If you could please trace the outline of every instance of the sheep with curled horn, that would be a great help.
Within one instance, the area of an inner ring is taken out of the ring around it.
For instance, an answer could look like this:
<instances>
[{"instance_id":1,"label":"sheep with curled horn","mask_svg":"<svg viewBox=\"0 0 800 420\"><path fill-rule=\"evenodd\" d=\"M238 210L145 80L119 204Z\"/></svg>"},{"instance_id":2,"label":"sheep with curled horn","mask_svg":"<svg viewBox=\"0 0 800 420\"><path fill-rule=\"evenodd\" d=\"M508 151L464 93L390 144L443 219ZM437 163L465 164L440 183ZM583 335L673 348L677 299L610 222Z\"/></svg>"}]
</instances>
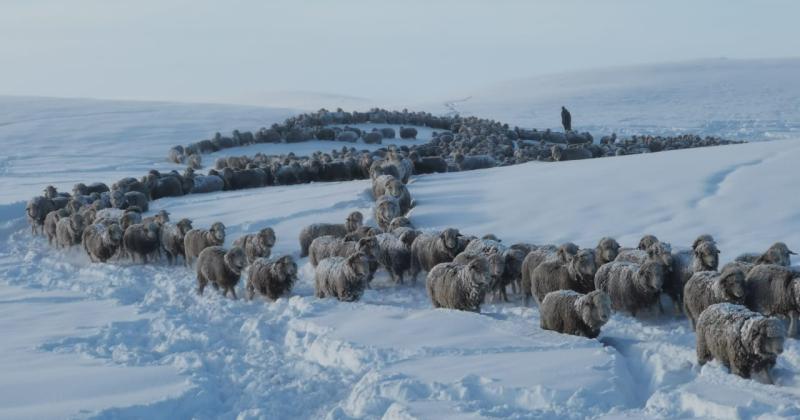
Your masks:
<instances>
[{"instance_id":1,"label":"sheep with curled horn","mask_svg":"<svg viewBox=\"0 0 800 420\"><path fill-rule=\"evenodd\" d=\"M435 308L444 308L468 311L480 312L480 306L489 287L489 265L485 258L478 256L465 264L454 262L441 263L434 266L428 273L426 281L426 287L432 303Z\"/></svg>"},{"instance_id":2,"label":"sheep with curled horn","mask_svg":"<svg viewBox=\"0 0 800 420\"><path fill-rule=\"evenodd\" d=\"M649 260L642 264L616 261L605 264L598 269L594 277L595 289L604 291L610 296L613 310L630 312L634 317L643 310L650 308L658 303L665 277L664 266L660 261Z\"/></svg>"},{"instance_id":3,"label":"sheep with curled horn","mask_svg":"<svg viewBox=\"0 0 800 420\"><path fill-rule=\"evenodd\" d=\"M184 218L174 224L167 222L160 225L160 237L161 245L167 257L169 265L176 263L179 256L186 260L185 245L184 241L186 235L192 228L192 220Z\"/></svg>"},{"instance_id":4,"label":"sheep with curled horn","mask_svg":"<svg viewBox=\"0 0 800 420\"><path fill-rule=\"evenodd\" d=\"M209 230L196 228L190 230L185 234L184 239L185 261L187 266L191 265L193 262L205 248L213 246L221 246L225 240L225 227L223 223L219 222L214 222Z\"/></svg>"},{"instance_id":5,"label":"sheep with curled horn","mask_svg":"<svg viewBox=\"0 0 800 420\"><path fill-rule=\"evenodd\" d=\"M340 257L336 256L327 258L319 262L315 269L315 296L319 298L333 297L341 301L351 302L359 300L365 290L369 273L368 257L361 253L357 253L346 257Z\"/></svg>"},{"instance_id":6,"label":"sheep with curled horn","mask_svg":"<svg viewBox=\"0 0 800 420\"><path fill-rule=\"evenodd\" d=\"M598 290L583 294L570 290L558 290L546 294L540 305L540 327L545 330L549 330L567 334L595 338L599 335L601 328L609 319L611 315L611 306L610 299L605 292Z\"/></svg>"},{"instance_id":7,"label":"sheep with curled horn","mask_svg":"<svg viewBox=\"0 0 800 420\"><path fill-rule=\"evenodd\" d=\"M773 264L758 264L747 275L745 279L745 305L750 309L769 316L777 316L789 318L788 336L793 337L798 337L798 316L800 316L800 274L790 268Z\"/></svg>"},{"instance_id":8,"label":"sheep with curled horn","mask_svg":"<svg viewBox=\"0 0 800 420\"><path fill-rule=\"evenodd\" d=\"M269 259L261 257L252 262L248 274L246 287L248 300L250 300L257 294L273 301L289 293L297 279L297 266L294 260L291 256L286 255L278 258Z\"/></svg>"},{"instance_id":9,"label":"sheep with curled horn","mask_svg":"<svg viewBox=\"0 0 800 420\"><path fill-rule=\"evenodd\" d=\"M247 234L235 240L233 245L240 247L244 250L247 257L248 264L252 264L257 258L269 258L272 248L276 241L276 236L274 231L271 227L267 227L254 234Z\"/></svg>"},{"instance_id":10,"label":"sheep with curled horn","mask_svg":"<svg viewBox=\"0 0 800 420\"><path fill-rule=\"evenodd\" d=\"M85 250L93 262L105 262L116 254L122 244L123 236L124 232L118 224L114 223L109 225L99 224L93 224L87 227L83 232L81 242Z\"/></svg>"},{"instance_id":11,"label":"sheep with curled horn","mask_svg":"<svg viewBox=\"0 0 800 420\"><path fill-rule=\"evenodd\" d=\"M782 353L786 334L784 327L778 319L761 315L742 306L729 303L719 303L710 306L700 314L697 322L696 339L696 350L698 362L701 366L711 360L716 359L734 374L747 379L754 375L761 382L768 384L774 383L770 370L775 364L778 356Z\"/></svg>"},{"instance_id":12,"label":"sheep with curled horn","mask_svg":"<svg viewBox=\"0 0 800 420\"><path fill-rule=\"evenodd\" d=\"M527 305L531 296L533 272L539 265L546 261L553 261L565 264L578 252L579 248L576 244L568 242L556 247L552 245L538 246L531 250L524 258L521 269L521 283L520 287L523 294L524 303Z\"/></svg>"},{"instance_id":13,"label":"sheep with curled horn","mask_svg":"<svg viewBox=\"0 0 800 420\"><path fill-rule=\"evenodd\" d=\"M457 254L461 252L460 234L458 230L453 228L448 228L437 234L424 233L417 236L414 240L411 247L411 273L412 283L416 284L417 275L421 271L430 271L436 264L452 261Z\"/></svg>"},{"instance_id":14,"label":"sheep with curled horn","mask_svg":"<svg viewBox=\"0 0 800 420\"><path fill-rule=\"evenodd\" d=\"M160 250L159 226L155 223L150 223L146 224L135 224L130 226L124 231L123 238L123 247L125 254L130 256L135 263L137 256L143 263L147 263L149 256L157 254Z\"/></svg>"},{"instance_id":15,"label":"sheep with curled horn","mask_svg":"<svg viewBox=\"0 0 800 420\"><path fill-rule=\"evenodd\" d=\"M357 211L350 213L346 219L344 224L317 223L307 226L300 232L299 239L301 250L300 257L305 257L309 255L309 248L313 240L321 236L329 235L337 237L345 237L348 233L353 232L363 225L363 214Z\"/></svg>"},{"instance_id":16,"label":"sheep with curled horn","mask_svg":"<svg viewBox=\"0 0 800 420\"><path fill-rule=\"evenodd\" d=\"M791 265L791 255L797 255L795 252L791 251L785 243L781 242L777 242L772 245L762 254L743 254L736 257L735 261L748 263L756 265L761 264L773 264L787 267Z\"/></svg>"},{"instance_id":17,"label":"sheep with curled horn","mask_svg":"<svg viewBox=\"0 0 800 420\"><path fill-rule=\"evenodd\" d=\"M80 214L72 214L71 216L59 219L56 225L56 242L61 247L67 248L81 243L82 236L85 225L84 217Z\"/></svg>"},{"instance_id":18,"label":"sheep with curled horn","mask_svg":"<svg viewBox=\"0 0 800 420\"><path fill-rule=\"evenodd\" d=\"M223 297L230 293L233 299L237 299L235 288L240 279L242 271L246 265L246 257L243 250L238 247L234 247L226 251L222 246L211 246L206 248L198 255L196 268L198 285L197 293L202 295L206 286L209 282L217 290L222 289Z\"/></svg>"},{"instance_id":19,"label":"sheep with curled horn","mask_svg":"<svg viewBox=\"0 0 800 420\"><path fill-rule=\"evenodd\" d=\"M745 304L745 274L739 269L733 266L725 268L720 272L710 271L695 272L685 285L683 297L684 312L689 319L692 330L696 330L696 322L703 310L716 303L724 303Z\"/></svg>"},{"instance_id":20,"label":"sheep with curled horn","mask_svg":"<svg viewBox=\"0 0 800 420\"><path fill-rule=\"evenodd\" d=\"M594 276L596 271L594 251L589 249L579 249L576 254L568 257L566 263L559 261L544 261L535 268L531 276L531 294L536 301L539 306L547 293L558 290L573 290L580 293L587 293L594 290Z\"/></svg>"}]
</instances>

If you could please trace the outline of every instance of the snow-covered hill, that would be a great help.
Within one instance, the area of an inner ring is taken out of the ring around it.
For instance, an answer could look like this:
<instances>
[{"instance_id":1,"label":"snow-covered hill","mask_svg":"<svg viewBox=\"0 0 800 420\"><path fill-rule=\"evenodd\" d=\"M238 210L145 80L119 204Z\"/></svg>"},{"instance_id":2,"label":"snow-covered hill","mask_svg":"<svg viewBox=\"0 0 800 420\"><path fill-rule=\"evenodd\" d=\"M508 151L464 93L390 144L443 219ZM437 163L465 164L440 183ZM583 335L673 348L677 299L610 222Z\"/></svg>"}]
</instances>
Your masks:
<instances>
[{"instance_id":1,"label":"snow-covered hill","mask_svg":"<svg viewBox=\"0 0 800 420\"><path fill-rule=\"evenodd\" d=\"M174 166L164 161L167 147L233 128L255 128L282 119L289 111L248 107L2 98L0 132L4 149L0 173L0 314L3 329L0 416L4 418L92 417L101 418L382 418L721 417L800 417L800 344L790 339L775 371L778 386L767 386L731 375L716 362L699 369L694 355L694 336L685 320L653 317L637 320L616 313L596 341L541 331L537 310L518 301L486 304L480 314L432 309L422 284L396 286L382 272L359 303L314 299L310 267L301 259L300 280L291 297L272 303L225 300L213 292L197 297L193 273L182 267L130 265L127 261L92 265L80 250L56 251L40 238L32 238L23 217L24 201L50 183L66 188L78 181L106 181ZM535 163L495 169L416 177L408 187L418 203L409 218L425 231L452 225L469 234L495 233L506 242L557 243L568 239L588 248L603 236L614 236L629 247L644 233L652 233L680 248L701 232L713 234L719 242L723 264L741 252L762 250L778 239L800 248L800 201L792 175L800 150L796 139L555 164ZM228 245L241 234L271 225L279 237L273 253L298 255L297 233L310 222L340 222L351 210L361 210L372 224L367 180L267 188L164 199L154 202L150 210L168 209L174 218L190 217L198 227L220 220L228 226ZM520 117L499 104L490 114L508 122ZM595 97L596 108L573 114L603 113L603 102ZM713 119L707 127L729 127Z\"/></svg>"},{"instance_id":2,"label":"snow-covered hill","mask_svg":"<svg viewBox=\"0 0 800 420\"><path fill-rule=\"evenodd\" d=\"M800 129L800 58L747 60L715 59L675 63L606 68L544 76L504 83L468 94L459 93L437 109L444 111L456 110L463 114L497 118L519 126L560 129L560 106L566 106L572 113L573 128L598 134L609 134L614 131L626 135L643 133L664 134L688 132L721 136L732 139L755 140L782 138L796 138Z\"/></svg>"}]
</instances>

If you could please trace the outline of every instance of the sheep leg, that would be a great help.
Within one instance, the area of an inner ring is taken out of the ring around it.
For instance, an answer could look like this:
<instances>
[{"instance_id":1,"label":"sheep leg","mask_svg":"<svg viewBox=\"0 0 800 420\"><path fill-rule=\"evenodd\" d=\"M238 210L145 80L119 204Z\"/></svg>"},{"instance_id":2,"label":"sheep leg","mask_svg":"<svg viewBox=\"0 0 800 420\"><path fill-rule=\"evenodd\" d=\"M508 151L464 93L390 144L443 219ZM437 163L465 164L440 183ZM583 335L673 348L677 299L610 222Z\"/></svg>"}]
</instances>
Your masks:
<instances>
[{"instance_id":1,"label":"sheep leg","mask_svg":"<svg viewBox=\"0 0 800 420\"><path fill-rule=\"evenodd\" d=\"M198 278L198 287L197 291L199 295L203 295L203 292L206 286L208 281L207 280L202 274L198 273L197 280Z\"/></svg>"},{"instance_id":2,"label":"sheep leg","mask_svg":"<svg viewBox=\"0 0 800 420\"><path fill-rule=\"evenodd\" d=\"M249 283L248 283L246 287L246 299L248 300L252 300L255 294L255 289L253 285Z\"/></svg>"},{"instance_id":3,"label":"sheep leg","mask_svg":"<svg viewBox=\"0 0 800 420\"><path fill-rule=\"evenodd\" d=\"M797 321L798 315L797 311L792 311L789 313L790 325L789 323L788 336L791 337L796 337L797 335Z\"/></svg>"},{"instance_id":4,"label":"sheep leg","mask_svg":"<svg viewBox=\"0 0 800 420\"><path fill-rule=\"evenodd\" d=\"M227 289L231 294L233 299L236 300L238 299L236 294L235 289L234 287L231 287Z\"/></svg>"},{"instance_id":5,"label":"sheep leg","mask_svg":"<svg viewBox=\"0 0 800 420\"><path fill-rule=\"evenodd\" d=\"M502 286L500 290L501 295L504 302L509 302L509 300L507 294L506 286Z\"/></svg>"}]
</instances>

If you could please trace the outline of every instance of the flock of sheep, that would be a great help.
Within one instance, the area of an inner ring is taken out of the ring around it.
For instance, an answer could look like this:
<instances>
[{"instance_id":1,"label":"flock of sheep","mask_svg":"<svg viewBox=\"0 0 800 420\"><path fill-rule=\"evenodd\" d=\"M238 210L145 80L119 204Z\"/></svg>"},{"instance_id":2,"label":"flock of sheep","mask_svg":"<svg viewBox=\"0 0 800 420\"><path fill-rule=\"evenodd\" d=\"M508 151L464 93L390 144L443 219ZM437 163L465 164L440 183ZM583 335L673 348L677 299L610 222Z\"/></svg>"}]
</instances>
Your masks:
<instances>
[{"instance_id":1,"label":"flock of sheep","mask_svg":"<svg viewBox=\"0 0 800 420\"><path fill-rule=\"evenodd\" d=\"M418 231L406 216L415 204L406 186L412 174L425 172L425 161L441 160L446 171L452 164L463 170L495 165L494 155L464 155L477 151L495 151L491 132L475 131L475 126L505 130L505 137L526 138L538 133L504 127L488 120L375 111L387 122L425 125L456 130L434 136L434 143L415 148L391 147L356 157L354 148L328 154L317 153L300 163L294 155L283 156L283 162L267 156L228 158L217 162L218 171L202 177L189 168L185 174L151 172L140 180L125 178L113 184L76 184L71 195L51 187L29 201L25 211L33 232L40 232L59 247L82 246L94 263L125 258L146 263L165 255L170 265L182 258L187 266L195 265L198 293L202 294L207 284L236 299L236 287L244 273L248 299L258 295L273 300L290 293L297 278L297 265L292 255L271 256L276 237L271 227L236 239L230 249L224 248L225 226L219 221L206 229L194 228L188 218L173 223L165 210L144 218L150 200L167 196L213 191L201 187L213 183L221 189L247 188L249 178L289 180L280 172L300 166L293 179L300 183L323 179L338 180L337 176L357 173L372 180L374 226L365 226L363 213L353 211L342 224L316 223L304 228L299 235L300 253L314 268L315 296L358 301L378 270L383 268L395 283L402 284L407 276L415 283L420 272L426 272L426 288L433 306L479 312L488 294L508 302L508 287L526 302L532 296L539 306L541 328L595 339L613 311L638 315L656 308L663 314L662 295L669 296L679 312L685 313L697 336L698 363L717 358L734 373L772 383L769 371L780 353L787 330L777 316L789 318L788 336L796 336L800 301L800 275L789 268L791 252L784 243L776 243L762 254L743 255L720 269L717 244L709 234L698 237L689 250L674 250L650 234L643 237L636 248L623 248L612 238L602 238L594 249L582 249L570 242L559 246L522 243L507 245L491 234L478 239L451 228L438 232ZM320 112L298 116L287 125L294 139L305 138L304 127L375 120L374 114ZM278 125L254 135L235 134L238 138L287 140ZM453 162L447 162L442 155L418 154L425 147L454 152ZM514 158L532 147L526 144L511 154ZM314 167L318 178L299 176ZM206 146L190 145L185 150L204 151ZM657 144L653 138L645 138L642 144ZM484 140L471 143L473 133ZM604 142L598 148L619 142ZM589 150L593 144L578 146Z\"/></svg>"}]
</instances>

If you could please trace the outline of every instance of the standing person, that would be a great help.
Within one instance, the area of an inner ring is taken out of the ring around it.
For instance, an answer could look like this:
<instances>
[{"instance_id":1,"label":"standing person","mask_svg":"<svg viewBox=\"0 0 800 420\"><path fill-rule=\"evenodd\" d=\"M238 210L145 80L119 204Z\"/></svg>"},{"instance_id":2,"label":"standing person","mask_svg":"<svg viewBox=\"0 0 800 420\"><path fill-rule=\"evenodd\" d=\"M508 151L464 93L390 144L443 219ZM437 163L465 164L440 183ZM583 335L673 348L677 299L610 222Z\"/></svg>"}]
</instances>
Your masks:
<instances>
[{"instance_id":1,"label":"standing person","mask_svg":"<svg viewBox=\"0 0 800 420\"><path fill-rule=\"evenodd\" d=\"M571 115L569 111L563 106L562 107L561 114L562 124L566 132L571 131Z\"/></svg>"}]
</instances>

